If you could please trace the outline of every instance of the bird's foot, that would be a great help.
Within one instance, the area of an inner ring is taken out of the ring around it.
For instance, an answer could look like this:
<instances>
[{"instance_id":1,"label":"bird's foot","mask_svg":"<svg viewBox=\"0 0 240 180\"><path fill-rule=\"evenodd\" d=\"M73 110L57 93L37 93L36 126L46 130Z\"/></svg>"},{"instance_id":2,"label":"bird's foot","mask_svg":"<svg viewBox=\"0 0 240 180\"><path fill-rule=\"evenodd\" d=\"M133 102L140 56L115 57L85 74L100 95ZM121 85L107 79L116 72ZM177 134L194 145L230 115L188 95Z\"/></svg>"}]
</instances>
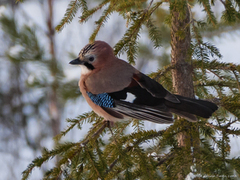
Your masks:
<instances>
[{"instance_id":1,"label":"bird's foot","mask_svg":"<svg viewBox=\"0 0 240 180\"><path fill-rule=\"evenodd\" d=\"M113 121L105 120L103 121L105 121L109 124L106 125L108 126L106 127L113 128L115 124Z\"/></svg>"},{"instance_id":2,"label":"bird's foot","mask_svg":"<svg viewBox=\"0 0 240 180\"><path fill-rule=\"evenodd\" d=\"M114 128L115 123L113 121L105 120L103 120L107 122L107 127L109 128L110 132L111 133L114 140L115 144L117 144L117 142L113 133L112 128L113 126Z\"/></svg>"}]
</instances>

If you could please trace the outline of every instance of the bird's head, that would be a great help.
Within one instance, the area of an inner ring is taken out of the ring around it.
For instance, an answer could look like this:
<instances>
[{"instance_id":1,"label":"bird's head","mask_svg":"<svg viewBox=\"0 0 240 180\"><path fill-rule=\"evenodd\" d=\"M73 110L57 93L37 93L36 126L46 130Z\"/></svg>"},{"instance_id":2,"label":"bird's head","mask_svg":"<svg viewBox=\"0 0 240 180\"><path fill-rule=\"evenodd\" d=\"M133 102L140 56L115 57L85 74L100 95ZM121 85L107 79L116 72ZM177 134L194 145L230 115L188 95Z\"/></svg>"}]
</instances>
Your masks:
<instances>
[{"instance_id":1,"label":"bird's head","mask_svg":"<svg viewBox=\"0 0 240 180\"><path fill-rule=\"evenodd\" d=\"M114 55L113 50L110 45L103 41L96 41L93 43L87 44L80 52L78 58L74 59L75 60L70 61L70 64L75 65L80 65L81 67L85 66L84 68L89 71L100 68L106 64L107 63L113 61L115 56Z\"/></svg>"}]
</instances>

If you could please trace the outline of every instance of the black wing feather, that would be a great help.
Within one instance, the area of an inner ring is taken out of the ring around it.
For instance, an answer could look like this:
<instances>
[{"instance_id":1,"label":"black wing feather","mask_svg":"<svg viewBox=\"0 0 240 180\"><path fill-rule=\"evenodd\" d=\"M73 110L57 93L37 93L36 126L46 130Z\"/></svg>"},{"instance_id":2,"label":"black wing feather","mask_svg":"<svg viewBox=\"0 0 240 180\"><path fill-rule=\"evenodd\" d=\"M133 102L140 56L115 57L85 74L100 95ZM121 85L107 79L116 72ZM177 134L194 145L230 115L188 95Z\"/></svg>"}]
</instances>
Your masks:
<instances>
[{"instance_id":1,"label":"black wing feather","mask_svg":"<svg viewBox=\"0 0 240 180\"><path fill-rule=\"evenodd\" d=\"M145 89L153 96L157 98L163 98L174 103L180 103L180 102L174 94L172 94L168 91L160 84L154 80L144 74L140 72L138 74L134 74L133 78L141 87Z\"/></svg>"},{"instance_id":2,"label":"black wing feather","mask_svg":"<svg viewBox=\"0 0 240 180\"><path fill-rule=\"evenodd\" d=\"M111 108L102 108L107 112L113 116L122 119L126 116L142 120L146 120L151 121L157 123L172 123L172 112L187 119L190 121L197 121L196 115L201 117L208 118L212 115L212 113L219 108L213 103L208 101L194 99L172 94L165 89L158 83L145 75L141 73L141 75L134 78L132 82L129 86L122 90L117 92L112 93L108 93L114 100L115 107ZM131 93L136 97L132 102L128 102L124 101L127 97L127 93Z\"/></svg>"},{"instance_id":3,"label":"black wing feather","mask_svg":"<svg viewBox=\"0 0 240 180\"><path fill-rule=\"evenodd\" d=\"M123 101L115 100L116 106L116 107L110 109L129 117L134 118L141 120L146 120L157 123L171 123L173 122L172 115L170 112L166 112L166 107L162 106L163 107L152 107L134 104L131 104L133 103ZM104 111L105 109L108 113L109 108L104 108Z\"/></svg>"},{"instance_id":4,"label":"black wing feather","mask_svg":"<svg viewBox=\"0 0 240 180\"><path fill-rule=\"evenodd\" d=\"M103 108L104 110L115 117L113 112L122 114L129 117L138 119L151 121L157 123L172 123L173 119L172 120L172 115L167 108L164 103L164 99L162 98L157 98L153 96L145 89L136 83L136 86L128 87L120 91L112 93L108 93L114 100L115 106L114 108ZM131 93L132 94L136 97L131 104L131 102L122 101L127 98L127 93Z\"/></svg>"}]
</instances>

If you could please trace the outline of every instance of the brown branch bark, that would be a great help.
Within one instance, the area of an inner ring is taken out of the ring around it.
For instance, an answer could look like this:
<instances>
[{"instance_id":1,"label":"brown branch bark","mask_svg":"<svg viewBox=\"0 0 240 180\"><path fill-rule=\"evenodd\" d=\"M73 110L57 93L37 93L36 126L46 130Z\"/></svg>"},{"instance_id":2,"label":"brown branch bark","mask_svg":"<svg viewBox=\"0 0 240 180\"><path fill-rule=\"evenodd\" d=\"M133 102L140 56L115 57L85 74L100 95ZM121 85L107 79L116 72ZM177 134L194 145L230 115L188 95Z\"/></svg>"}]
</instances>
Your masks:
<instances>
[{"instance_id":1,"label":"brown branch bark","mask_svg":"<svg viewBox=\"0 0 240 180\"><path fill-rule=\"evenodd\" d=\"M171 1L170 4L170 12L172 17L171 20L171 48L172 46L171 55L171 63L175 68L172 69L172 74L173 86L175 93L187 97L194 98L194 90L192 74L193 69L191 63L190 65L191 56L189 52L191 42L190 29L190 15L187 3L187 1ZM184 148L189 151L190 156L191 150L190 151L191 146L198 147L199 142L197 138L192 138L192 123L182 119L179 119L174 122L178 123L180 127L179 126L180 131L177 135L177 138L179 147ZM178 179L183 179L185 178L183 173L181 173L185 170L179 167ZM198 132L197 126L193 124L195 131Z\"/></svg>"},{"instance_id":2,"label":"brown branch bark","mask_svg":"<svg viewBox=\"0 0 240 180\"><path fill-rule=\"evenodd\" d=\"M161 160L160 158L158 164L155 166L159 166L166 162L167 160L175 156L173 155L175 154L171 153L167 155L163 158Z\"/></svg>"},{"instance_id":3,"label":"brown branch bark","mask_svg":"<svg viewBox=\"0 0 240 180\"><path fill-rule=\"evenodd\" d=\"M191 38L190 33L190 28L188 25L190 18L188 8L186 7L185 13L185 17L182 21L179 17L179 13L181 13L175 9L172 10L171 39L171 48L172 46L171 55L171 63L176 67L172 70L173 86L175 91L180 95L189 97L194 98L193 82L192 75L192 66L187 62L185 61L190 59L188 52L190 45ZM178 33L180 32L178 31L184 31L184 37L179 37Z\"/></svg>"},{"instance_id":4,"label":"brown branch bark","mask_svg":"<svg viewBox=\"0 0 240 180\"><path fill-rule=\"evenodd\" d=\"M194 98L194 92L192 74L192 66L187 62L185 61L190 59L188 52L190 47L190 42L191 40L189 23L190 19L189 11L186 2L186 6L184 10L185 16L185 18L181 19L180 18L180 13L184 13L179 11L176 7L178 4L173 2L171 12L172 17L171 28L171 48L172 46L171 55L171 64L176 67L172 70L173 87L176 93L183 96ZM187 132L183 132L178 134L178 140L179 146L184 147L188 144L189 144L190 138L186 133ZM183 31L183 36L185 37L181 37L178 35L180 31Z\"/></svg>"},{"instance_id":5,"label":"brown branch bark","mask_svg":"<svg viewBox=\"0 0 240 180\"><path fill-rule=\"evenodd\" d=\"M49 111L51 119L51 124L54 137L55 136L60 133L60 114L61 110L59 110L58 100L57 93L58 84L57 75L57 63L55 49L55 41L54 43L55 35L55 31L53 23L53 0L48 0L48 16L46 21L47 25L47 33L49 40L50 44L49 46L51 57L51 66L50 68L52 77L54 78L54 82L52 83L49 100L50 100L49 105Z\"/></svg>"}]
</instances>

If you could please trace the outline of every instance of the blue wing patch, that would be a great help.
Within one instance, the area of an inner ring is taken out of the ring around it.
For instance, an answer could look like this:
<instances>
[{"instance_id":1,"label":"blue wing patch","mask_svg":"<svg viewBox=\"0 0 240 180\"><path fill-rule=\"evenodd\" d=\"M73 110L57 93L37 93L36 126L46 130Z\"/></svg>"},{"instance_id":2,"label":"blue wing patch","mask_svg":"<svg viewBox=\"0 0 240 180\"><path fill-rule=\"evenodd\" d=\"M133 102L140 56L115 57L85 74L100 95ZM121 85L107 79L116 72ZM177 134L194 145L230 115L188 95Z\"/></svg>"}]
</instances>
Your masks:
<instances>
[{"instance_id":1,"label":"blue wing patch","mask_svg":"<svg viewBox=\"0 0 240 180\"><path fill-rule=\"evenodd\" d=\"M111 96L110 96L106 93L99 94L95 95L89 92L87 92L88 95L91 100L97 105L102 107L113 108L114 106L114 101Z\"/></svg>"}]
</instances>

